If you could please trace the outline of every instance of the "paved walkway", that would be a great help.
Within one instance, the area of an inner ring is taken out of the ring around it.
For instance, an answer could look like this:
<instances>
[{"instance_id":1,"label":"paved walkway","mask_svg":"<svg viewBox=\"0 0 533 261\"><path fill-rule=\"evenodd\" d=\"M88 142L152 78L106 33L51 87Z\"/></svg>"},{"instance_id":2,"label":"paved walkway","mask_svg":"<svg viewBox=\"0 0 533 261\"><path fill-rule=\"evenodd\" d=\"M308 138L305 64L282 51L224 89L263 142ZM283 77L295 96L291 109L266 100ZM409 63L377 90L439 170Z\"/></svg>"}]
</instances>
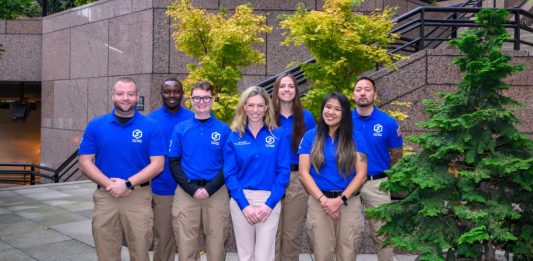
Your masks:
<instances>
[{"instance_id":1,"label":"paved walkway","mask_svg":"<svg viewBox=\"0 0 533 261\"><path fill-rule=\"evenodd\" d=\"M26 187L0 188L0 261L36 260L45 261L97 260L91 229L91 219L93 206L92 194L95 189L94 183L87 181L41 185ZM359 255L356 261L372 261L377 260L376 255ZM398 256L399 261L409 261L414 260L416 256ZM227 253L226 260L238 260L236 253ZM127 248L123 247L122 252L122 260L129 260ZM310 254L301 254L299 260L313 260ZM206 260L204 255L201 260Z\"/></svg>"}]
</instances>

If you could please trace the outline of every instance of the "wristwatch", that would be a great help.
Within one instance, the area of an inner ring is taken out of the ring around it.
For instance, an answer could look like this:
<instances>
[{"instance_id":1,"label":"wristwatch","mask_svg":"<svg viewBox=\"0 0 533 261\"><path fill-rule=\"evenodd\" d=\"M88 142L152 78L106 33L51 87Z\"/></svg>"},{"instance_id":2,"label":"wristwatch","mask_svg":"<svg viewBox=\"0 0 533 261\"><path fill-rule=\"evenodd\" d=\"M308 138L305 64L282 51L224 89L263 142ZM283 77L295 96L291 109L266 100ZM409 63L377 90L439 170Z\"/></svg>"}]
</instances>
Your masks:
<instances>
[{"instance_id":1,"label":"wristwatch","mask_svg":"<svg viewBox=\"0 0 533 261\"><path fill-rule=\"evenodd\" d=\"M342 196L340 197L342 200L344 205L347 206L348 206L347 202L348 198L344 195L340 195Z\"/></svg>"},{"instance_id":2,"label":"wristwatch","mask_svg":"<svg viewBox=\"0 0 533 261\"><path fill-rule=\"evenodd\" d=\"M126 180L125 184L128 189L134 190L134 187L131 182L132 181Z\"/></svg>"}]
</instances>

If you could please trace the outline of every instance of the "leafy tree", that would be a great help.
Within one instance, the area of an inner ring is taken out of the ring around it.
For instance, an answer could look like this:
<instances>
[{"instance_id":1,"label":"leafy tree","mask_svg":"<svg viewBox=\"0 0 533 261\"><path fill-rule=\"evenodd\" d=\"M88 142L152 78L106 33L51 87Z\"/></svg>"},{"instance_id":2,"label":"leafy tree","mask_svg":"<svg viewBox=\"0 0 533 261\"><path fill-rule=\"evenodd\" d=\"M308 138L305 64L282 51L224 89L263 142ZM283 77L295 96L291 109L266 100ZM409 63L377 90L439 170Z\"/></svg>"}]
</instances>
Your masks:
<instances>
[{"instance_id":1,"label":"leafy tree","mask_svg":"<svg viewBox=\"0 0 533 261\"><path fill-rule=\"evenodd\" d=\"M509 64L511 57L501 53L502 44L509 36L503 25L508 14L505 10L487 10L479 11L476 17L477 29L465 30L460 38L450 43L464 53L454 61L464 76L455 92L437 94L442 98L437 100L425 100L426 112L431 115L428 121L417 124L429 131L417 137L410 137L411 141L419 145L421 149L418 153L405 157L397 163L389 173L390 180L381 186L388 191L407 193L407 197L398 202L385 205L369 211L370 216L384 218L389 222L380 230L388 235L388 243L411 252L419 252L422 260L454 260L458 257L473 259L495 260L495 249L514 253L516 259L533 259L533 142L524 134L519 132L514 126L520 122L513 114L513 108L521 104L501 93L509 87L503 80L510 75L523 69L522 65L513 66Z\"/></svg>"},{"instance_id":2,"label":"leafy tree","mask_svg":"<svg viewBox=\"0 0 533 261\"><path fill-rule=\"evenodd\" d=\"M227 12L210 13L204 10L194 8L189 0L177 0L169 6L167 13L174 21L173 27L178 30L172 35L177 49L194 58L197 62L188 64L189 76L184 82L185 89L189 90L192 84L199 80L207 80L212 83L217 94L217 100L213 107L213 111L218 118L227 122L231 121L233 114L233 109L238 100L238 81L242 78L241 69L254 64L264 64L264 54L254 49L253 46L264 41L260 34L271 31L271 27L266 26L266 17L254 14L250 5L241 5L236 8L234 14L230 16Z\"/></svg>"},{"instance_id":3,"label":"leafy tree","mask_svg":"<svg viewBox=\"0 0 533 261\"><path fill-rule=\"evenodd\" d=\"M10 20L15 19L19 17L32 17L37 16L41 13L39 11L40 5L34 0L2 0L0 3L0 20Z\"/></svg>"},{"instance_id":4,"label":"leafy tree","mask_svg":"<svg viewBox=\"0 0 533 261\"><path fill-rule=\"evenodd\" d=\"M353 8L363 1L351 0L326 0L322 11L307 11L303 5L299 6L294 14L286 16L281 23L281 27L289 30L283 44L305 45L309 50L312 57L316 57L316 63L302 65L305 77L311 81L312 85L304 100L304 105L317 116L323 96L332 91L342 92L351 97L353 84L359 74L375 68L377 64L388 66L401 59L400 55L392 55L387 53L388 47L398 36L389 33L395 24L391 21L393 13L390 9L368 15L353 13Z\"/></svg>"}]
</instances>

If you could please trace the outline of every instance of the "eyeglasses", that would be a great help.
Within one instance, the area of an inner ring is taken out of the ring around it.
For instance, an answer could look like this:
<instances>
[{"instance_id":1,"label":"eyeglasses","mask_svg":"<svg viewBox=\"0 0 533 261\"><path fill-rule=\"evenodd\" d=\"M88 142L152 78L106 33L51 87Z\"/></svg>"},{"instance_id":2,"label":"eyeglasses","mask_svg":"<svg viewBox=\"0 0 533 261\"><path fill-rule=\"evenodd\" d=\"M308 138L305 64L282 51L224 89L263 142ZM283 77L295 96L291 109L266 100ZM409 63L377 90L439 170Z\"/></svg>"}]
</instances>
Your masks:
<instances>
[{"instance_id":1,"label":"eyeglasses","mask_svg":"<svg viewBox=\"0 0 533 261\"><path fill-rule=\"evenodd\" d=\"M200 103L198 102L203 101L204 103L208 103L211 102L211 101L213 97L211 96L194 96L190 98L192 99L192 101L196 103Z\"/></svg>"},{"instance_id":2,"label":"eyeglasses","mask_svg":"<svg viewBox=\"0 0 533 261\"><path fill-rule=\"evenodd\" d=\"M180 90L163 90L165 91L161 91L161 95L162 94L166 96L168 96L172 94L177 95L181 95L182 93L182 91Z\"/></svg>"}]
</instances>

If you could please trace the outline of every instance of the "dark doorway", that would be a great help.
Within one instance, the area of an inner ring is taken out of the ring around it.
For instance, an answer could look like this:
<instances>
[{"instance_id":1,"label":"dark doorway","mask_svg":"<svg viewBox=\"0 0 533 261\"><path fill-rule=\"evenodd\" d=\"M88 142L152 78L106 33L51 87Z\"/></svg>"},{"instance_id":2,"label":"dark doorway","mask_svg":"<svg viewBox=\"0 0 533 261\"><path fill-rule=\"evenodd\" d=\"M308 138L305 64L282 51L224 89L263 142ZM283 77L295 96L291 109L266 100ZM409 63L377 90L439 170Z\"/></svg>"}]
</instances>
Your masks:
<instances>
[{"instance_id":1,"label":"dark doorway","mask_svg":"<svg viewBox=\"0 0 533 261\"><path fill-rule=\"evenodd\" d=\"M40 138L41 116L41 82L0 82L0 162L9 163L31 163L40 164Z\"/></svg>"}]
</instances>

